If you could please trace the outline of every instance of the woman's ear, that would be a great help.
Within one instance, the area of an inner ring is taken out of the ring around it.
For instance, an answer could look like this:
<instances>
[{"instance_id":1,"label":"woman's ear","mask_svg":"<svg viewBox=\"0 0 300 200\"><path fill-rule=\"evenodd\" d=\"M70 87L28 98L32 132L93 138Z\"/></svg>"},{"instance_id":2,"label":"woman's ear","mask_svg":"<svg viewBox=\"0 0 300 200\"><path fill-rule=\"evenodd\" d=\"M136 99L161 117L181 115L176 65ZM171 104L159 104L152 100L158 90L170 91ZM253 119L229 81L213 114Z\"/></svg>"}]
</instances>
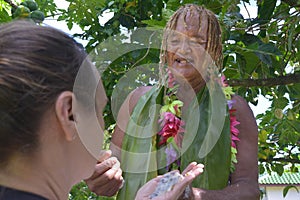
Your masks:
<instances>
[{"instance_id":1,"label":"woman's ear","mask_svg":"<svg viewBox=\"0 0 300 200\"><path fill-rule=\"evenodd\" d=\"M73 104L75 100L75 97L73 93L69 91L63 91L57 98L55 104L55 110L58 122L62 129L65 135L64 136L67 141L73 141L77 134L75 123L74 110Z\"/></svg>"}]
</instances>

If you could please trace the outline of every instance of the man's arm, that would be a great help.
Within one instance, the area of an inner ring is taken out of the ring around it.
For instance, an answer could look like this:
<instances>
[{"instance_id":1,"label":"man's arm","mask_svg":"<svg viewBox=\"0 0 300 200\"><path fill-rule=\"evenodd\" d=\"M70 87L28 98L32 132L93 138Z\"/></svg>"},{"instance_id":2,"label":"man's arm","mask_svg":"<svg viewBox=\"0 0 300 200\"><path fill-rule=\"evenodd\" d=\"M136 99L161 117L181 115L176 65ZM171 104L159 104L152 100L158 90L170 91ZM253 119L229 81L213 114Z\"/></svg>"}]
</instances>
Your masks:
<instances>
[{"instance_id":1,"label":"man's arm","mask_svg":"<svg viewBox=\"0 0 300 200\"><path fill-rule=\"evenodd\" d=\"M237 158L238 162L235 166L235 171L231 175L230 184L225 188L221 190L205 190L198 188L193 188L194 195L196 200L258 200L260 195L258 183L258 162L257 158L258 150L258 130L256 122L254 117L252 111L245 100L239 96L234 96L233 98L234 104L233 108L236 109L236 117L240 124L236 126L239 131L239 136L240 141L237 142Z\"/></svg>"}]
</instances>

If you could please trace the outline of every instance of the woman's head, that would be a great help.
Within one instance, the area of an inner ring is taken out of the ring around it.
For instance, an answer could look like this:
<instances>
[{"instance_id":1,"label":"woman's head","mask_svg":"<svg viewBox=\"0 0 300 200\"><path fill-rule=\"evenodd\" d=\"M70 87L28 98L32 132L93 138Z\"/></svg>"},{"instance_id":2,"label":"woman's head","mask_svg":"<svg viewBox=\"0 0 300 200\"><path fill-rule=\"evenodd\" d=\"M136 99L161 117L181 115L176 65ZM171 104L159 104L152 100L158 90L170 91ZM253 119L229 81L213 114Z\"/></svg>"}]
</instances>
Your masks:
<instances>
[{"instance_id":1,"label":"woman's head","mask_svg":"<svg viewBox=\"0 0 300 200\"><path fill-rule=\"evenodd\" d=\"M59 95L66 91L72 94L73 87L77 72L87 55L82 47L66 34L50 27L44 27L32 24L31 22L20 21L7 24L1 26L0 31L0 165L6 165L14 154L20 154L29 155L39 147L39 137L38 133L44 114L50 109L54 109ZM73 116L70 114L69 119L72 120Z\"/></svg>"},{"instance_id":2,"label":"woman's head","mask_svg":"<svg viewBox=\"0 0 300 200\"><path fill-rule=\"evenodd\" d=\"M201 6L191 4L187 4L179 8L171 17L166 26L163 38L162 46L161 61L163 65L167 64L170 69L173 69L188 79L193 75L194 79L197 75L199 80L199 74L194 72L199 65L199 60L207 59L208 56L216 65L220 71L222 67L222 54L221 29L218 20L214 14L210 11Z\"/></svg>"}]
</instances>

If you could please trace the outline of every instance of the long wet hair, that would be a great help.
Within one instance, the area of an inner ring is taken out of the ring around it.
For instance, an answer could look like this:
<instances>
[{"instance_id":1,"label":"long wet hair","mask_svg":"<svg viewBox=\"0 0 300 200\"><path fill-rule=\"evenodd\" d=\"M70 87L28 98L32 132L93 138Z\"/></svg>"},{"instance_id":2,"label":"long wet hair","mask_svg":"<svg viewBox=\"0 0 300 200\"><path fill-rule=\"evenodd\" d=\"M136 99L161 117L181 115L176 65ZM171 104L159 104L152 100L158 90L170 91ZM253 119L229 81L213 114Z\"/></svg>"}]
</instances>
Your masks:
<instances>
[{"instance_id":1,"label":"long wet hair","mask_svg":"<svg viewBox=\"0 0 300 200\"><path fill-rule=\"evenodd\" d=\"M207 52L211 57L220 72L223 66L222 42L222 35L221 28L219 22L217 18L213 12L207 9L202 6L200 6L193 4L187 4L180 7L170 18L165 27L163 35L162 46L160 54L160 71L161 83L164 84L166 75L165 74L166 69L164 68L167 64L167 53L168 49L167 48L168 38L171 30L175 30L179 19L179 17L183 15L184 24L189 23L185 21L186 19L187 13L195 14L199 14L199 25L200 29L197 31L200 31L201 27L202 17L206 15L208 22L207 37L208 39L206 47Z\"/></svg>"}]
</instances>

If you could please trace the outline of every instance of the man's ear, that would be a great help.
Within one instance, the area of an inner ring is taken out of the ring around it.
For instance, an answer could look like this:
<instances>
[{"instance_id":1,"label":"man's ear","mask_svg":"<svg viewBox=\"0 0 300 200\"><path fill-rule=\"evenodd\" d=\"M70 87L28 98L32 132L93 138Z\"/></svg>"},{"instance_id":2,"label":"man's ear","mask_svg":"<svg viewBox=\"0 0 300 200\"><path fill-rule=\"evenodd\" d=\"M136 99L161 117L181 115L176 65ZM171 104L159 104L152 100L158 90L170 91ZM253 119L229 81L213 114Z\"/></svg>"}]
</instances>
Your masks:
<instances>
[{"instance_id":1,"label":"man's ear","mask_svg":"<svg viewBox=\"0 0 300 200\"><path fill-rule=\"evenodd\" d=\"M74 107L72 106L74 101L75 101L75 97L73 93L69 91L63 91L57 98L55 104L55 110L58 122L60 125L65 135L64 136L66 140L70 141L74 140L77 134L74 117Z\"/></svg>"}]
</instances>

